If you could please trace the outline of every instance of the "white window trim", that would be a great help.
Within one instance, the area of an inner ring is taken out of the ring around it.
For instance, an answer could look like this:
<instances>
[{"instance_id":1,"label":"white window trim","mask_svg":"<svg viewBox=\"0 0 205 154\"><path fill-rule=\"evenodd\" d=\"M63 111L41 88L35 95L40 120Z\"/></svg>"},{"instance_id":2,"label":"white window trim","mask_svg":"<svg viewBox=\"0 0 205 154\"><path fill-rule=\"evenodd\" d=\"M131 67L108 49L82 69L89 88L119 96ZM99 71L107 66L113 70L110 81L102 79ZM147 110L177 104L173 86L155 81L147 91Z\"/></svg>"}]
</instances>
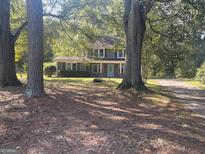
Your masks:
<instances>
[{"instance_id":1,"label":"white window trim","mask_svg":"<svg viewBox=\"0 0 205 154\"><path fill-rule=\"evenodd\" d=\"M117 51L117 58L119 59L127 57L125 55L125 48L120 51ZM122 52L122 56L120 56L120 52Z\"/></svg>"},{"instance_id":2,"label":"white window trim","mask_svg":"<svg viewBox=\"0 0 205 154\"><path fill-rule=\"evenodd\" d=\"M122 72L123 65L125 64L120 63L119 72L121 74L125 73L123 72L124 70Z\"/></svg>"},{"instance_id":3,"label":"white window trim","mask_svg":"<svg viewBox=\"0 0 205 154\"><path fill-rule=\"evenodd\" d=\"M98 64L92 64L92 73L103 73L103 67L102 63ZM97 72L95 72L93 68L94 68L93 65L96 65L97 67Z\"/></svg>"},{"instance_id":4,"label":"white window trim","mask_svg":"<svg viewBox=\"0 0 205 154\"><path fill-rule=\"evenodd\" d=\"M94 58L94 54L95 50L98 50L98 54L97 58L105 58L105 48L103 49L104 48L100 48L98 49L93 49L93 56ZM100 56L100 50L103 50L103 56Z\"/></svg>"},{"instance_id":5,"label":"white window trim","mask_svg":"<svg viewBox=\"0 0 205 154\"><path fill-rule=\"evenodd\" d=\"M76 64L76 70L75 71L79 70L77 68L77 63L66 63L66 65L69 64L71 65L71 69L69 70L66 68L67 71L73 71L73 64Z\"/></svg>"}]
</instances>

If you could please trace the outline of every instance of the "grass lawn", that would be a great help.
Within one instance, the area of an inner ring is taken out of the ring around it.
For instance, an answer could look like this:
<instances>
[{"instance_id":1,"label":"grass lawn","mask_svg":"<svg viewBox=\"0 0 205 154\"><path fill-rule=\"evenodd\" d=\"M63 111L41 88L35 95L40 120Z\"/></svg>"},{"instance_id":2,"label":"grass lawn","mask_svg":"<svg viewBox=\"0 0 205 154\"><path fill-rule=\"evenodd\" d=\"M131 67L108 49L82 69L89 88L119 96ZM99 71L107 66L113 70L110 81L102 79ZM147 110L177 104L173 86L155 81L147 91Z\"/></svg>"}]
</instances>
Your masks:
<instances>
[{"instance_id":1,"label":"grass lawn","mask_svg":"<svg viewBox=\"0 0 205 154\"><path fill-rule=\"evenodd\" d=\"M121 83L122 79L118 78L102 78L104 82L100 83L93 83L93 79L95 78L55 78L53 77L51 78L44 76L44 81L45 79L46 83L57 84L72 84L86 86L91 85L108 86L110 88L115 88ZM157 88L158 84L155 80L148 80L146 86L149 88ZM17 74L17 77L21 79L26 79L27 75L25 74L19 75L21 74Z\"/></svg>"},{"instance_id":2,"label":"grass lawn","mask_svg":"<svg viewBox=\"0 0 205 154\"><path fill-rule=\"evenodd\" d=\"M192 79L185 79L185 82L193 86L201 88L205 90L205 83L200 83L202 82Z\"/></svg>"},{"instance_id":3,"label":"grass lawn","mask_svg":"<svg viewBox=\"0 0 205 154\"><path fill-rule=\"evenodd\" d=\"M4 89L0 89L0 149L17 149L23 153L49 153L90 154L94 153L99 154L133 154L138 153L142 154L163 153L204 153L205 149L205 120L194 115L191 112L172 100L169 96L162 93L163 89L159 86L155 80L149 80L147 86L155 91L137 92L131 90L125 91L116 90L116 86L122 81L119 79L104 79L105 81L101 83L93 83L91 78L45 78L45 87L47 96L40 98L27 98L24 94L25 87L9 87Z\"/></svg>"}]
</instances>

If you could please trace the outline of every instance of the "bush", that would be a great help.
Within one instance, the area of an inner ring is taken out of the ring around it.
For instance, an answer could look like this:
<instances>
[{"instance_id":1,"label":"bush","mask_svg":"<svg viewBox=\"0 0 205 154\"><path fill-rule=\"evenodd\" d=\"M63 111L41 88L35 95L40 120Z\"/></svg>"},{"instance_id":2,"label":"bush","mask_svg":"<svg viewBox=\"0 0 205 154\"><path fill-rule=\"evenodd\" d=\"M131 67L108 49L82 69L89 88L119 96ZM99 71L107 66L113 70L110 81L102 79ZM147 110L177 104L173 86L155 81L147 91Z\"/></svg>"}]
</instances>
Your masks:
<instances>
[{"instance_id":1,"label":"bush","mask_svg":"<svg viewBox=\"0 0 205 154\"><path fill-rule=\"evenodd\" d=\"M72 71L62 70L64 71L61 70L58 75L60 77L89 77L90 75L91 74L87 71Z\"/></svg>"},{"instance_id":2,"label":"bush","mask_svg":"<svg viewBox=\"0 0 205 154\"><path fill-rule=\"evenodd\" d=\"M198 68L196 76L196 79L200 81L201 82L205 83L205 64L204 62L200 68Z\"/></svg>"},{"instance_id":3,"label":"bush","mask_svg":"<svg viewBox=\"0 0 205 154\"><path fill-rule=\"evenodd\" d=\"M103 80L99 78L96 78L92 80L94 81L92 82L99 83L103 82Z\"/></svg>"},{"instance_id":4,"label":"bush","mask_svg":"<svg viewBox=\"0 0 205 154\"><path fill-rule=\"evenodd\" d=\"M44 69L44 74L49 77L53 77L51 76L54 75L56 72L56 66L51 65L49 66L45 66Z\"/></svg>"},{"instance_id":5,"label":"bush","mask_svg":"<svg viewBox=\"0 0 205 154\"><path fill-rule=\"evenodd\" d=\"M175 68L175 73L177 78L194 78L196 74L196 69L194 61L190 59L187 60L183 61L182 61L179 63L178 64L176 70Z\"/></svg>"}]
</instances>

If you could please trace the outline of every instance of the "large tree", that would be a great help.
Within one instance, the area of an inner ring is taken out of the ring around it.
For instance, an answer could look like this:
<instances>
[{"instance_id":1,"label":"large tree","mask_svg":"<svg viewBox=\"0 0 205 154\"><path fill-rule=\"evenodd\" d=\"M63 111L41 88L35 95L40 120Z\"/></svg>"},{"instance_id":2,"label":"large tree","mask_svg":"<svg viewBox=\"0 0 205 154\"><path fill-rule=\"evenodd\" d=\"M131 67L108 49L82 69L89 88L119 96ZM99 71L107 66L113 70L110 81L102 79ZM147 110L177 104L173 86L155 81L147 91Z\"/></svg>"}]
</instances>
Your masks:
<instances>
[{"instance_id":1,"label":"large tree","mask_svg":"<svg viewBox=\"0 0 205 154\"><path fill-rule=\"evenodd\" d=\"M20 27L12 31L11 32L10 21L10 3L11 1L9 0L7 1L2 2L1 9L1 14L0 12L1 18L1 27L2 31L1 40L1 48L2 46L1 53L2 57L1 64L1 86L15 86L22 85L22 84L17 78L16 74L15 57L15 43L19 37L27 22L23 23Z\"/></svg>"},{"instance_id":2,"label":"large tree","mask_svg":"<svg viewBox=\"0 0 205 154\"><path fill-rule=\"evenodd\" d=\"M28 30L28 45L29 49L28 58L28 81L26 91L26 95L29 97L37 97L45 95L44 89L43 76L43 55L44 51L43 30L43 15L42 0L27 0L27 10Z\"/></svg>"},{"instance_id":3,"label":"large tree","mask_svg":"<svg viewBox=\"0 0 205 154\"><path fill-rule=\"evenodd\" d=\"M124 11L125 9L124 18L124 25L126 37L126 52L127 56L126 63L126 72L123 79L122 83L119 85L119 89L124 89L133 88L137 90L141 90L146 89L142 79L142 71L141 60L144 41L146 29L147 28L146 24L148 24L150 29L155 33L159 34L163 40L160 42L165 43L164 40L168 41L168 45L162 44L165 48L162 50L166 52L160 55L164 55L169 54L168 51L170 51L175 54L169 59L168 74L171 70L175 77L174 68L177 66L175 61L177 57L183 51L178 48L182 46L182 42L194 41L194 35L195 35L202 30L202 27L197 27L194 22L199 19L203 21L204 17L204 10L205 2L198 0L183 0L179 1L163 0L124 0ZM156 12L152 12L149 14L156 16L161 16L158 19L152 16L147 15L154 7ZM152 38L149 31L146 38ZM157 46L157 50L160 52L161 48ZM162 29L168 29L165 31ZM148 50L153 50L152 48Z\"/></svg>"},{"instance_id":4,"label":"large tree","mask_svg":"<svg viewBox=\"0 0 205 154\"><path fill-rule=\"evenodd\" d=\"M19 80L18 79L16 73L15 56L15 44L19 37L21 33L24 29L27 24L27 22L24 22L20 27L12 32L10 32L9 39L10 51L8 51L9 53L8 62L9 66L8 75L8 85L11 86L18 86L22 85L21 81Z\"/></svg>"},{"instance_id":5,"label":"large tree","mask_svg":"<svg viewBox=\"0 0 205 154\"><path fill-rule=\"evenodd\" d=\"M119 89L126 89L133 88L137 90L141 90L146 89L146 88L142 79L141 66L141 61L142 47L146 30L146 19L147 15L152 7L154 2L153 0L142 1L140 0L124 0L124 6L125 10L124 17L124 25L126 37L126 71L122 82L119 86Z\"/></svg>"},{"instance_id":6,"label":"large tree","mask_svg":"<svg viewBox=\"0 0 205 154\"><path fill-rule=\"evenodd\" d=\"M9 63L8 65L9 59L9 55L10 47L9 42L10 28L9 24L10 18L10 1L8 0L0 0L0 35L0 86L3 87L8 85L8 77Z\"/></svg>"}]
</instances>

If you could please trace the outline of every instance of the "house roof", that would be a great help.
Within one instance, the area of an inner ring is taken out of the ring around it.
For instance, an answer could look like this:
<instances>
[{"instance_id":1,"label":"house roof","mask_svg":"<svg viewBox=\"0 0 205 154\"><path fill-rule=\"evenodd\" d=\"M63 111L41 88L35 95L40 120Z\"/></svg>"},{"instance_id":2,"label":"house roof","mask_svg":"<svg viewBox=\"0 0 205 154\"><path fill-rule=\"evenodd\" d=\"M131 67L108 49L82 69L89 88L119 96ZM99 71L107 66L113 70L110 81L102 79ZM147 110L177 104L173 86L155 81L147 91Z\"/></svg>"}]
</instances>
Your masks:
<instances>
[{"instance_id":1,"label":"house roof","mask_svg":"<svg viewBox=\"0 0 205 154\"><path fill-rule=\"evenodd\" d=\"M97 36L94 42L91 42L90 45L91 48L112 48L120 42L120 38L116 37L104 36Z\"/></svg>"},{"instance_id":2,"label":"house roof","mask_svg":"<svg viewBox=\"0 0 205 154\"><path fill-rule=\"evenodd\" d=\"M98 41L105 44L112 45L117 45L115 44L119 43L120 39L116 37L104 36L98 36L96 40L97 41Z\"/></svg>"}]
</instances>

